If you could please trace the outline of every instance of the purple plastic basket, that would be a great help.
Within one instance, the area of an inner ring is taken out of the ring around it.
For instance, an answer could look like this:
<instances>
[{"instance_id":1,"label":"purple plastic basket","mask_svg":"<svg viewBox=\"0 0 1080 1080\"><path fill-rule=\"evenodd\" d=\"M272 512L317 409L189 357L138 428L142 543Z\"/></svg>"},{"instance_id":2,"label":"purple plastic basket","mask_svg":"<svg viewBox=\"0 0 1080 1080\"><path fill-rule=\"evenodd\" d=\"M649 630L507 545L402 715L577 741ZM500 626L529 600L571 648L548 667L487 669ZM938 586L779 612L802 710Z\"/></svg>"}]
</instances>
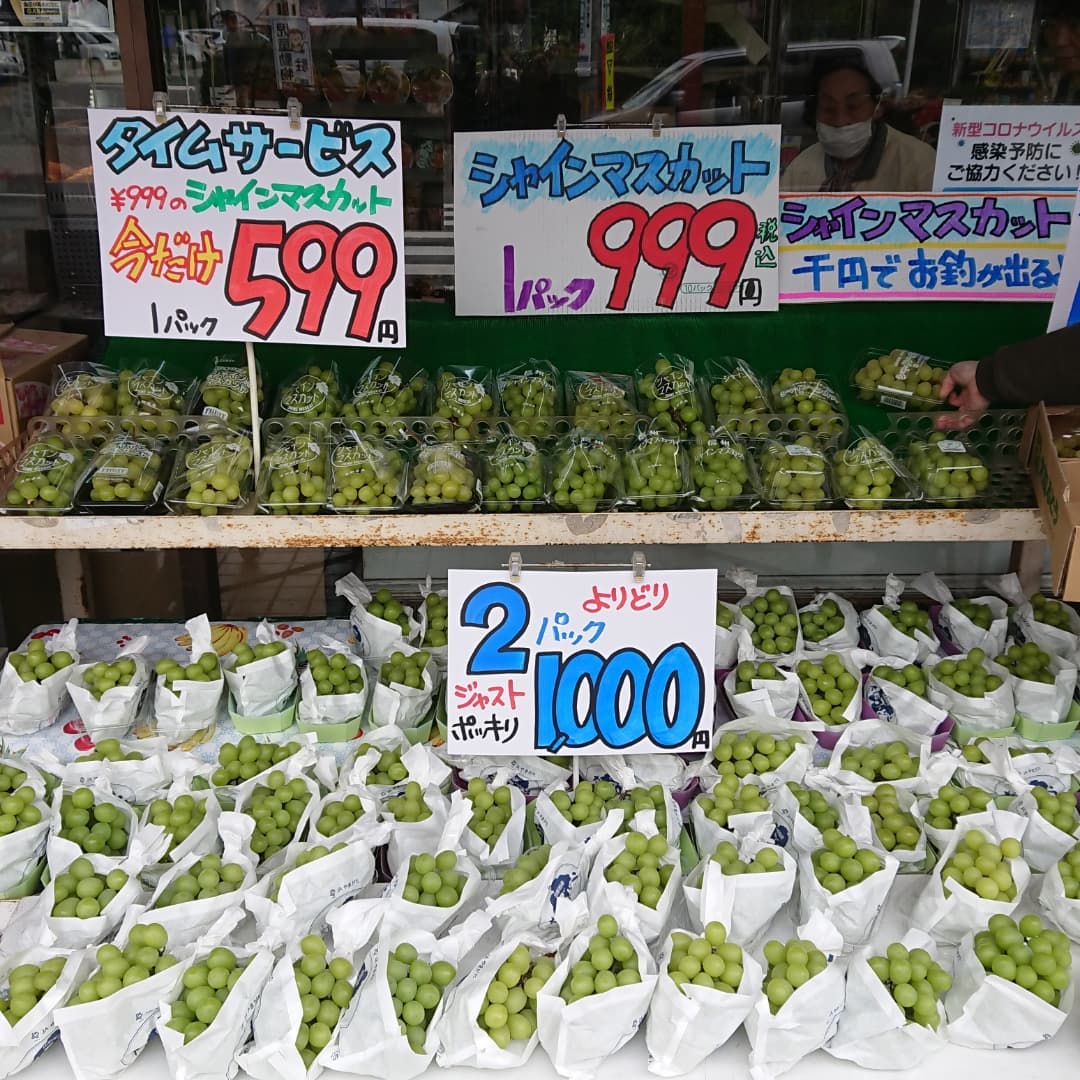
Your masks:
<instances>
[{"instance_id":1,"label":"purple plastic basket","mask_svg":"<svg viewBox=\"0 0 1080 1080\"><path fill-rule=\"evenodd\" d=\"M940 620L940 616L944 606L940 604L932 604L929 610L932 626L939 641L942 655L946 657L962 654L963 650L948 637L947 633Z\"/></svg>"}]
</instances>

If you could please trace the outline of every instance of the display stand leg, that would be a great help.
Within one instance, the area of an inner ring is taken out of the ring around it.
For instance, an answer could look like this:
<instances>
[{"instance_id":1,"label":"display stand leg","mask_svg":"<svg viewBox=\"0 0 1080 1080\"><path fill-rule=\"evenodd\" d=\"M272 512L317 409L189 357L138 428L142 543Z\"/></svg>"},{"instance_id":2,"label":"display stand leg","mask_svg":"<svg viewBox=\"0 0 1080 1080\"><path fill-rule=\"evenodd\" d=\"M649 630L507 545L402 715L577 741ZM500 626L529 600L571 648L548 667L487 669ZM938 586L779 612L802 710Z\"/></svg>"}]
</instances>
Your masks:
<instances>
[{"instance_id":1,"label":"display stand leg","mask_svg":"<svg viewBox=\"0 0 1080 1080\"><path fill-rule=\"evenodd\" d=\"M80 550L58 549L55 553L55 561L60 594L62 615L64 619L90 617L92 609L92 592L85 552Z\"/></svg>"},{"instance_id":2,"label":"display stand leg","mask_svg":"<svg viewBox=\"0 0 1080 1080\"><path fill-rule=\"evenodd\" d=\"M254 475L257 479L260 473L261 457L261 432L259 420L257 369L253 345L251 341L246 341L245 346L245 354L247 363L249 384L249 398L252 432L253 458Z\"/></svg>"},{"instance_id":3,"label":"display stand leg","mask_svg":"<svg viewBox=\"0 0 1080 1080\"><path fill-rule=\"evenodd\" d=\"M1040 590L1048 551L1046 542L1041 540L1015 542L1012 546L1010 568L1017 574L1026 595Z\"/></svg>"}]
</instances>

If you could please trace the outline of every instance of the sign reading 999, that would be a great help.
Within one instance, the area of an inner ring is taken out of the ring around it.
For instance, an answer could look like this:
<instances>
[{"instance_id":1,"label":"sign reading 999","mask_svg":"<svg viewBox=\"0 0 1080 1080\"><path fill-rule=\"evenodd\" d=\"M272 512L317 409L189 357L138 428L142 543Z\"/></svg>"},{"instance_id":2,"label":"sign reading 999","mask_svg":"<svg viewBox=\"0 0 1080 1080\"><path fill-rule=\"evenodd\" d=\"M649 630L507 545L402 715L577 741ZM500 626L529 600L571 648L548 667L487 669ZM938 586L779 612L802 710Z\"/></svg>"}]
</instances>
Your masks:
<instances>
[{"instance_id":1,"label":"sign reading 999","mask_svg":"<svg viewBox=\"0 0 1080 1080\"><path fill-rule=\"evenodd\" d=\"M679 127L667 129L573 129L562 136L552 131L460 133L455 137L455 295L459 315L599 314L776 310L778 305L778 222L779 126L755 127Z\"/></svg>"},{"instance_id":2,"label":"sign reading 999","mask_svg":"<svg viewBox=\"0 0 1080 1080\"><path fill-rule=\"evenodd\" d=\"M405 282L400 124L394 120L304 119L295 124L283 116L169 113L159 120L152 111L90 109L89 116L106 332L115 335L193 340L289 342L399 347L405 345Z\"/></svg>"},{"instance_id":3,"label":"sign reading 999","mask_svg":"<svg viewBox=\"0 0 1080 1080\"><path fill-rule=\"evenodd\" d=\"M710 745L714 706L715 570L649 571L640 582L629 572L524 572L515 581L483 571L449 571L449 638L446 701L449 753L492 756L545 753L602 755L705 751Z\"/></svg>"}]
</instances>

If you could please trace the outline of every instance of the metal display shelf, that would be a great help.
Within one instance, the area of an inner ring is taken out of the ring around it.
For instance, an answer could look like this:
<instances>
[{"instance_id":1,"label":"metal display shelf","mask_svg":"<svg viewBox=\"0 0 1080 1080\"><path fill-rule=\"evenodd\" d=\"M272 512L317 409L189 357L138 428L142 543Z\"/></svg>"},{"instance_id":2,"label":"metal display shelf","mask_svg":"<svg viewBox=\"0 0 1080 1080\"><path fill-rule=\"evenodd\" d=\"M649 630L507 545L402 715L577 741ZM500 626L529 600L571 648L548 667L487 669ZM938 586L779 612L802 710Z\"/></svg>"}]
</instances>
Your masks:
<instances>
[{"instance_id":1,"label":"metal display shelf","mask_svg":"<svg viewBox=\"0 0 1080 1080\"><path fill-rule=\"evenodd\" d=\"M0 516L0 550L70 550L267 548L524 546L601 544L656 545L854 542L875 543L900 542L1036 542L1046 539L1041 519L1036 509L915 509L884 511L825 510L797 512L750 511L701 513L519 514L446 514L363 516L328 515L304 516L225 515L213 517Z\"/></svg>"}]
</instances>

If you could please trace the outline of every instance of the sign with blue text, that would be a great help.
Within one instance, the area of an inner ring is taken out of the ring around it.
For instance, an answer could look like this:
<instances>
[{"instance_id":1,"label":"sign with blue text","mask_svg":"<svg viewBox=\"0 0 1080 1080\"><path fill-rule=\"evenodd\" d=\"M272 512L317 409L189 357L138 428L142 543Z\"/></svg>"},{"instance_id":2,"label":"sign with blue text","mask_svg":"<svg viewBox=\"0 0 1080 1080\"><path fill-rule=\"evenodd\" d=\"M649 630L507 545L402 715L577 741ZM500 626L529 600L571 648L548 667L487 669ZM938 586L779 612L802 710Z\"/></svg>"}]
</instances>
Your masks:
<instances>
[{"instance_id":1,"label":"sign with blue text","mask_svg":"<svg viewBox=\"0 0 1080 1080\"><path fill-rule=\"evenodd\" d=\"M590 130L457 133L454 144L456 311L463 315L541 315L753 311L777 310L777 209L780 130L778 126Z\"/></svg>"},{"instance_id":2,"label":"sign with blue text","mask_svg":"<svg viewBox=\"0 0 1080 1080\"><path fill-rule=\"evenodd\" d=\"M1074 225L1075 231L1071 232L1069 242L1065 253L1059 288L1055 297L1048 330L1053 331L1069 326L1080 324L1080 225ZM1080 197L1078 197L1072 215L1074 223L1080 220Z\"/></svg>"},{"instance_id":3,"label":"sign with blue text","mask_svg":"<svg viewBox=\"0 0 1080 1080\"><path fill-rule=\"evenodd\" d=\"M649 571L640 581L629 571L525 571L515 580L494 577L490 571L449 570L449 639L446 699L448 750L451 754L497 756L544 753L570 755L666 753L709 749L713 724L716 569L712 570Z\"/></svg>"}]
</instances>

